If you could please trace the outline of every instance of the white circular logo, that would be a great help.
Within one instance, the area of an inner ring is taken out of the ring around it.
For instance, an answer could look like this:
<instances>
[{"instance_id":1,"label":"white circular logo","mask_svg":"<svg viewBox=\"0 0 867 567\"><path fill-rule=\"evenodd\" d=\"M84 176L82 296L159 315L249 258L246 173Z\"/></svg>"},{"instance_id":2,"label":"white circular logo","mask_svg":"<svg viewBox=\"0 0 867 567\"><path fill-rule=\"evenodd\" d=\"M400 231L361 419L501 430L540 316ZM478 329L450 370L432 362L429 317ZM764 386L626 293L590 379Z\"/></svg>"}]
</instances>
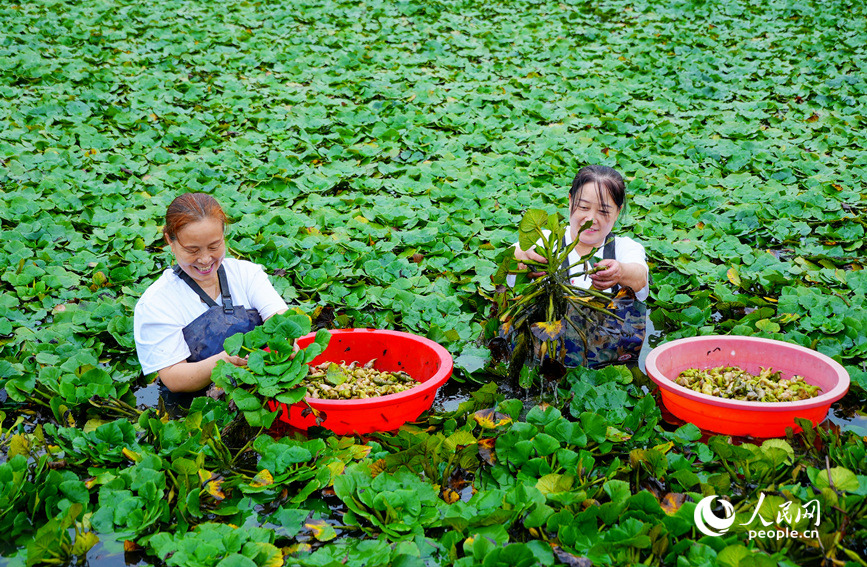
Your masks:
<instances>
[{"instance_id":1,"label":"white circular logo","mask_svg":"<svg viewBox=\"0 0 867 567\"><path fill-rule=\"evenodd\" d=\"M694 512L694 518L697 528L704 534L710 536L721 536L729 529L734 522L735 518L734 508L730 502L720 499L720 503L725 511L725 518L718 518L711 509L716 496L709 496L702 499L697 505Z\"/></svg>"}]
</instances>

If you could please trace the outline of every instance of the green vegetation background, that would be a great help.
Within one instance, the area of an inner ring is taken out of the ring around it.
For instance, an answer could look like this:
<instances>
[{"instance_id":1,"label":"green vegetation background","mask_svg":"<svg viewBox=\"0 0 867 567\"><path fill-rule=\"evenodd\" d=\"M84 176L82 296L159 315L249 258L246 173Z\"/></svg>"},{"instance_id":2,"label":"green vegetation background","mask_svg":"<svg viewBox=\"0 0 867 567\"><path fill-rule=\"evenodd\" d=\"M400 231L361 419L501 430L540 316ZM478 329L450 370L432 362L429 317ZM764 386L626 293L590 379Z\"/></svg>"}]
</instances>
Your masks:
<instances>
[{"instance_id":1,"label":"green vegetation background","mask_svg":"<svg viewBox=\"0 0 867 567\"><path fill-rule=\"evenodd\" d=\"M486 300L497 254L514 241L519 217L531 205L564 212L567 187L583 163L611 164L627 177L630 196L619 230L645 243L654 279L650 300L655 326L668 338L713 333L752 334L795 342L835 357L850 370L856 409L867 385L867 275L864 270L867 157L865 127L867 21L862 1L491 2L190 2L159 0L150 3L37 1L0 6L0 382L5 388L0 484L28 478L30 489L0 496L0 525L16 542L1 552L35 565L50 551L32 544L35 529L49 540L90 519L122 541L215 519L210 513L168 508L133 528L98 511L120 493L157 503L203 468L215 472L214 454L158 449L139 480L117 476L123 457L90 471L74 457L84 446L66 420L113 416L87 402L94 396L133 402L131 391L141 384L132 337L132 309L138 296L171 261L160 240L161 215L175 195L192 190L214 193L234 221L228 233L232 253L262 264L287 301L336 326L399 328L425 335L449 347L465 374L485 370ZM464 464L512 499L522 503L511 517L452 525L419 523L376 540L382 561L478 562L494 553L477 542L494 540L513 559L526 552L538 562L563 561L567 552L615 565L645 559L679 566L677 544L702 535L662 523L654 511L624 519L575 516L581 536L570 537L546 511L578 513L574 503L509 493L524 485L505 464L479 471ZM591 407L562 408L564 415L596 416L631 438L561 439L561 449L595 451L606 492L585 497L620 504L641 494L642 458L611 460L663 441L675 444L664 467L647 475L667 482L673 454L692 458L699 482L665 487L669 494L714 493L707 479L733 463L690 435L675 438L658 427L638 436L610 403ZM847 513L837 519L824 546L760 544L760 557L795 557L799 563L864 555L863 499L867 486L862 427L830 437L819 449L789 441L813 468L843 468L856 478ZM491 391L441 425L444 440L459 431L483 439L470 414L497 397ZM788 460L742 493L745 505L779 473L809 492L807 473ZM147 417L136 432L112 421L111 448L157 442ZM360 546L304 533L321 552L371 558ZM723 539L704 538L695 561L719 562ZM39 406L57 425L54 438L26 425ZM380 439L373 452L396 455L398 443ZM156 538L140 543L167 562L161 542ZM643 404L634 385L624 384L618 395ZM237 555L261 565L265 560L239 546ZM243 515L240 487L227 500ZM186 421L184 432L202 435L203 424ZM472 539L496 524L511 531ZM437 474L446 478L454 459L445 458ZM256 540L262 549L275 542L273 533ZM56 458L66 459L68 470L47 467ZM301 532L278 532L282 546ZM696 442L710 452L696 464ZM261 513L248 507L238 526ZM736 465L730 480L747 483ZM203 415L226 420L225 408ZM600 425L584 417L585 430Z\"/></svg>"}]
</instances>

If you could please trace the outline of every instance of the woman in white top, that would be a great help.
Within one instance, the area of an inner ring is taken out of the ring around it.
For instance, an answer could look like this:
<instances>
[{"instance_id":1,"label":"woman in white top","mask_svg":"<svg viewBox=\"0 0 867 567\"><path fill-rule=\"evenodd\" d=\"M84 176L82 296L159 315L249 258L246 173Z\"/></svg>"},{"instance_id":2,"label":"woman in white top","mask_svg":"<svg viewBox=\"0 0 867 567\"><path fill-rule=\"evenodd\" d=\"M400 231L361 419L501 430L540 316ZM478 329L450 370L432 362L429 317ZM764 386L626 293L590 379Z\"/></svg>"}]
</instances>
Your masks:
<instances>
[{"instance_id":1,"label":"woman in white top","mask_svg":"<svg viewBox=\"0 0 867 567\"><path fill-rule=\"evenodd\" d=\"M593 265L605 268L588 276L580 275L571 278L571 283L578 287L616 292L623 288L625 293L619 294L614 312L626 321L616 325L612 324L613 318L607 321L598 321L594 329L589 329L589 345L580 344L576 337L566 337L569 365L574 367L585 349L588 366L600 366L614 362L636 361L644 338L646 308L643 303L649 295L649 274L644 247L639 243L627 237L612 236L612 229L622 210L625 198L625 184L620 174L613 168L592 164L581 169L575 177L569 194L570 228L566 232L564 245L574 247L565 265L573 265L595 248L598 261ZM520 261L529 260L544 264L547 259L534 251L535 245L526 251L515 245L515 257ZM579 228L589 221L591 225L578 236ZM572 273L583 271L577 265Z\"/></svg>"},{"instance_id":2,"label":"woman in white top","mask_svg":"<svg viewBox=\"0 0 867 567\"><path fill-rule=\"evenodd\" d=\"M145 375L156 371L162 386L171 392L200 394L211 384L211 374L218 360L225 360L239 366L247 365L244 358L228 355L222 346L225 339L239 332L248 332L270 317L287 310L287 305L268 279L262 268L256 264L226 257L224 230L227 219L220 205L212 196L201 193L187 193L176 198L168 207L163 232L176 260L176 265L166 271L144 293L134 309L134 333L138 357Z\"/></svg>"}]
</instances>

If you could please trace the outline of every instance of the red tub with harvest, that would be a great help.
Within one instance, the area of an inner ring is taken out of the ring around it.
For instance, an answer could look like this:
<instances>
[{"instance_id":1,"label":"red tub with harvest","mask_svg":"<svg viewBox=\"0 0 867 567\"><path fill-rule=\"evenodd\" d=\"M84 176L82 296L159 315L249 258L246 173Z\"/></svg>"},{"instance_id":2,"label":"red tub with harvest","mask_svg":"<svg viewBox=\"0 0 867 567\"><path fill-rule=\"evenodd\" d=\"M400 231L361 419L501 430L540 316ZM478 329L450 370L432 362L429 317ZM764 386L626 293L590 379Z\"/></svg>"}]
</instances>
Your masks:
<instances>
[{"instance_id":1,"label":"red tub with harvest","mask_svg":"<svg viewBox=\"0 0 867 567\"><path fill-rule=\"evenodd\" d=\"M825 419L832 403L843 397L849 388L849 375L841 365L829 357L810 349L786 342L762 338L739 336L704 336L675 340L653 349L646 359L646 373L659 386L663 404L676 417L692 423L704 430L723 434L764 438L785 436L787 426L796 432L802 430L794 421L796 417L808 419L815 425ZM761 402L726 399L697 392L674 383L680 372L689 368L706 369L721 366L737 366L752 374L758 374L761 367L769 367L774 371L781 371L784 380L796 375L802 375L806 382L821 387L819 397L791 402Z\"/></svg>"},{"instance_id":2,"label":"red tub with harvest","mask_svg":"<svg viewBox=\"0 0 867 567\"><path fill-rule=\"evenodd\" d=\"M453 370L453 359L444 347L424 337L405 332L377 329L345 329L331 331L331 338L325 351L310 363L314 365L324 362L349 363L356 361L362 365L374 359L374 369L391 372L404 371L420 383L411 389L394 394L364 399L334 400L313 398L288 406L271 401L271 407L280 411L279 419L299 429L305 430L317 424L317 418L306 405L320 412L321 426L341 435L362 434L378 431L392 431L409 421L413 421L432 406L438 388L448 380ZM315 332L298 339L299 346L305 347L313 341Z\"/></svg>"}]
</instances>

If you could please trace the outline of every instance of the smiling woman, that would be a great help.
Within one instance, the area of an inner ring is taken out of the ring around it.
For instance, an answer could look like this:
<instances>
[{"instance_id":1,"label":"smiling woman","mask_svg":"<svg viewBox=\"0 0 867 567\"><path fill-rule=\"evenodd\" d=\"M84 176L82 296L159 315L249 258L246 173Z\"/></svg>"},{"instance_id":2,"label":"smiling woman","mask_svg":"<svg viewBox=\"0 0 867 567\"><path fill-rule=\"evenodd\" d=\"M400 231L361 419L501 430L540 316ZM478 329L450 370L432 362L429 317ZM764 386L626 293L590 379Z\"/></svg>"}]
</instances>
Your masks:
<instances>
[{"instance_id":1,"label":"smiling woman","mask_svg":"<svg viewBox=\"0 0 867 567\"><path fill-rule=\"evenodd\" d=\"M226 249L224 230L227 218L218 202L208 194L190 193L177 197L167 208L163 233L177 264L164 272L161 277L146 290L136 305L134 313L134 333L138 357L145 375L157 371L162 386L171 392L200 393L211 383L211 373L219 360L225 360L239 366L246 365L246 359L226 354L223 348L223 341L232 335L249 331L270 317L287 310L287 305L272 285L261 267L253 263L225 257ZM187 406L189 398L177 401Z\"/></svg>"}]
</instances>

